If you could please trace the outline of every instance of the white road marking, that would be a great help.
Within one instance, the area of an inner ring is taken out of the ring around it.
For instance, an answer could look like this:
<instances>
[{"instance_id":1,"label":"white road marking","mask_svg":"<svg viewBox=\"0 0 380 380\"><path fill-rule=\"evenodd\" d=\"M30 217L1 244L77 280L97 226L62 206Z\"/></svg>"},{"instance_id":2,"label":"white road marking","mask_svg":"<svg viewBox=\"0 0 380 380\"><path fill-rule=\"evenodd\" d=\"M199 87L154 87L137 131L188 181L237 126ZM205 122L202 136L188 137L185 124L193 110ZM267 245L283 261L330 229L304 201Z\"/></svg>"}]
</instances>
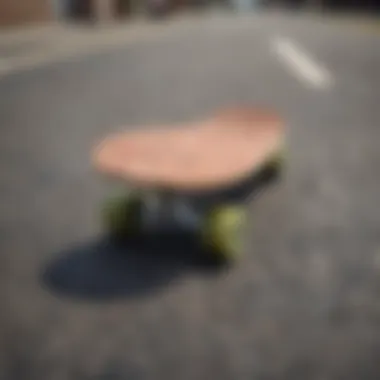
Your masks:
<instances>
[{"instance_id":1,"label":"white road marking","mask_svg":"<svg viewBox=\"0 0 380 380\"><path fill-rule=\"evenodd\" d=\"M319 63L314 60L292 41L288 38L282 37L278 37L272 40L272 47L277 56L291 69L296 76L308 85L318 89L327 89L331 87L333 83L333 79L331 73Z\"/></svg>"}]
</instances>

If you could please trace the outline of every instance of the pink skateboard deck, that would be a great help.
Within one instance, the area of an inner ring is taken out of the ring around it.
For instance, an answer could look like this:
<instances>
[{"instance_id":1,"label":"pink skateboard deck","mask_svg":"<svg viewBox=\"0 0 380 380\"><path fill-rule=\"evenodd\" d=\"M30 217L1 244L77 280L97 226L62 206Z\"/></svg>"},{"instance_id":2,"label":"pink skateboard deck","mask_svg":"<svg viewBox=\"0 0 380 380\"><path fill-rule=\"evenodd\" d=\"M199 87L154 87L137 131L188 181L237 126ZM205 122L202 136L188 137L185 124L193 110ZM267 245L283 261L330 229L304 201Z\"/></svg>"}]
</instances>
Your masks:
<instances>
[{"instance_id":1,"label":"pink skateboard deck","mask_svg":"<svg viewBox=\"0 0 380 380\"><path fill-rule=\"evenodd\" d=\"M161 126L154 128L116 134L105 139L96 147L93 157L95 166L101 173L114 178L131 183L139 187L192 191L201 191L230 185L252 174L263 166L282 147L284 127L282 121L276 114L270 111L252 108L231 108L218 113L212 117L190 124Z\"/></svg>"}]
</instances>

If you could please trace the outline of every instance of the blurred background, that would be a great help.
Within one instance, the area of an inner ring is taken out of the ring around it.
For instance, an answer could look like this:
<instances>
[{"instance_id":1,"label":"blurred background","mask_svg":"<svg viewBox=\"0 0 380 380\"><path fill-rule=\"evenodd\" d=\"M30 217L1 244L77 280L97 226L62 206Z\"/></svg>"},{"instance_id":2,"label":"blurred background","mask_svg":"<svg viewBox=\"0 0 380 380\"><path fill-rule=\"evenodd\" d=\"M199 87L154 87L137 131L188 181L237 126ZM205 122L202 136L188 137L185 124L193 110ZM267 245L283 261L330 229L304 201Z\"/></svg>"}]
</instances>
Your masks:
<instances>
[{"instance_id":1,"label":"blurred background","mask_svg":"<svg viewBox=\"0 0 380 380\"><path fill-rule=\"evenodd\" d=\"M0 380L144 380L148 379L179 380L378 380L380 376L380 111L380 46L379 7L375 1L165 0L140 1L104 0L0 0ZM114 131L142 129L153 123L172 123L205 118L223 107L247 105L275 109L286 124L286 165L282 177L247 202L248 219L242 256L231 268L213 268L202 263L191 243L181 238L121 247L106 242L99 214L103 199L109 194L109 184L94 172L89 156L95 144Z\"/></svg>"},{"instance_id":2,"label":"blurred background","mask_svg":"<svg viewBox=\"0 0 380 380\"><path fill-rule=\"evenodd\" d=\"M331 10L365 12L378 11L380 7L378 2L374 0L361 1L357 0L240 0L124 0L111 0L107 1L97 0L31 0L26 4L16 2L9 0L1 0L0 5L0 25L7 25L21 24L32 21L49 21L53 20L68 21L79 20L86 21L125 20L134 16L143 14L150 15L167 14L184 11L195 10L206 10L210 8L220 7L240 11L246 11L276 7L296 9Z\"/></svg>"}]
</instances>

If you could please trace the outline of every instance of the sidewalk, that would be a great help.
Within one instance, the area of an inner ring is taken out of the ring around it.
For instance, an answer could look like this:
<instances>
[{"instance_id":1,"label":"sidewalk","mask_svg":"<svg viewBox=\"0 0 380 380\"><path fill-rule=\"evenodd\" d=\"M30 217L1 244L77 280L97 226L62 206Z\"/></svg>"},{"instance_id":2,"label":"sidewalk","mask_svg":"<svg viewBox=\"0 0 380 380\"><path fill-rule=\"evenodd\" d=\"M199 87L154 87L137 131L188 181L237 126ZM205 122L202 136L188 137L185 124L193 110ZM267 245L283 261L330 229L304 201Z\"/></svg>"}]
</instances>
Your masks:
<instances>
[{"instance_id":1,"label":"sidewalk","mask_svg":"<svg viewBox=\"0 0 380 380\"><path fill-rule=\"evenodd\" d=\"M19 29L0 31L0 77L20 71L38 67L55 62L119 47L146 41L156 41L169 36L176 36L181 28L177 28L180 24L184 28L197 22L204 22L208 17L207 13L201 18L198 14L188 13L182 13L158 22L143 18L136 18L121 24L86 25L57 23L48 24Z\"/></svg>"},{"instance_id":2,"label":"sidewalk","mask_svg":"<svg viewBox=\"0 0 380 380\"><path fill-rule=\"evenodd\" d=\"M166 28L167 23L156 24L145 20L137 19L124 24L112 24L100 26L63 24L48 24L19 29L0 31L0 77L22 70L30 69L61 60L98 52L103 50L146 40L156 39L171 32L171 28Z\"/></svg>"}]
</instances>

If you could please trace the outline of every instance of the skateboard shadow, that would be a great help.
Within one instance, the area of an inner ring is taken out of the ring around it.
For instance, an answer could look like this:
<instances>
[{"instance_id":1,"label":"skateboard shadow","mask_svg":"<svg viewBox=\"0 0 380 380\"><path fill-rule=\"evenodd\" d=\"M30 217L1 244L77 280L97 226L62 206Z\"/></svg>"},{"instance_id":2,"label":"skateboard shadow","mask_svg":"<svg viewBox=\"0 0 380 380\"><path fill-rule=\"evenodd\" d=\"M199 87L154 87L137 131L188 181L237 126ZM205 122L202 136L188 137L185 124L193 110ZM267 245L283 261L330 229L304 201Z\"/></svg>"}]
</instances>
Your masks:
<instances>
[{"instance_id":1,"label":"skateboard shadow","mask_svg":"<svg viewBox=\"0 0 380 380\"><path fill-rule=\"evenodd\" d=\"M153 237L146 238L142 241L118 243L105 239L70 249L60 253L58 258L49 263L41 275L43 285L56 295L93 300L110 300L122 297L140 297L168 286L177 280L182 275L197 267L205 269L212 268L206 261L200 260L201 254L194 237L175 235L177 236Z\"/></svg>"},{"instance_id":2,"label":"skateboard shadow","mask_svg":"<svg viewBox=\"0 0 380 380\"><path fill-rule=\"evenodd\" d=\"M210 274L221 271L220 263L207 256L200 248L195 235L176 233L171 235L145 237L141 240L117 243L107 239L103 239L70 249L59 253L57 258L47 266L41 276L44 286L57 295L101 301L124 297L140 297L159 290L161 288L169 286L183 275L193 270L202 271ZM271 172L263 172L258 176L253 177L231 189L208 195L218 202L224 202L237 198L244 198L250 194L259 192L262 187L273 181L277 176Z\"/></svg>"}]
</instances>

